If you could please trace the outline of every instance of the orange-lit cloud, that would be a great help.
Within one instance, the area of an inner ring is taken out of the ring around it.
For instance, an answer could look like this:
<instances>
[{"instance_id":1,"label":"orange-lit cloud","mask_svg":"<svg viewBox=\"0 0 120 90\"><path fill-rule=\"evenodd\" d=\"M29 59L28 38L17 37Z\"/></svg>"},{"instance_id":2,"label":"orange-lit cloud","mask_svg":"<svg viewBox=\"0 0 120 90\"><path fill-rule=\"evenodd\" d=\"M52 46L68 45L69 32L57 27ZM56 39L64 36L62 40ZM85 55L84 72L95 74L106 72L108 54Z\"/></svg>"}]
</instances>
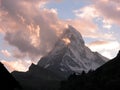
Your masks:
<instances>
[{"instance_id":1,"label":"orange-lit cloud","mask_svg":"<svg viewBox=\"0 0 120 90\"><path fill-rule=\"evenodd\" d=\"M23 60L25 61L21 60L11 61L1 60L1 62L5 65L7 69L11 72L15 70L20 71L27 71L29 66L32 62L28 60Z\"/></svg>"}]
</instances>

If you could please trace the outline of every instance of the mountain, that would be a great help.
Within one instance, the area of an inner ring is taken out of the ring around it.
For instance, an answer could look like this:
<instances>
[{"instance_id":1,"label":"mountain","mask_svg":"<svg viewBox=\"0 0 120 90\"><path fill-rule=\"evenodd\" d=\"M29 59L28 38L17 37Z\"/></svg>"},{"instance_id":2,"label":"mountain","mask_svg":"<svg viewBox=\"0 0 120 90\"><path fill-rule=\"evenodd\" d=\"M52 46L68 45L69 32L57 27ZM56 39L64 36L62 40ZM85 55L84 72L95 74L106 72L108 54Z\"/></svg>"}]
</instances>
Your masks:
<instances>
[{"instance_id":1,"label":"mountain","mask_svg":"<svg viewBox=\"0 0 120 90\"><path fill-rule=\"evenodd\" d=\"M62 82L61 85L61 90L120 90L120 51L119 51L118 55L113 59L103 65L94 71L88 72L90 73L83 73L80 75L75 75L75 74L70 76L68 80Z\"/></svg>"},{"instance_id":2,"label":"mountain","mask_svg":"<svg viewBox=\"0 0 120 90\"><path fill-rule=\"evenodd\" d=\"M16 90L20 88L20 85L19 84L15 79L8 71L0 61L0 90Z\"/></svg>"},{"instance_id":3,"label":"mountain","mask_svg":"<svg viewBox=\"0 0 120 90\"><path fill-rule=\"evenodd\" d=\"M70 25L66 31L65 29L65 31L58 41L56 42L55 46L51 52L49 52L46 56L42 57L40 61L39 60L38 65L42 67L50 70L59 74L62 74L63 76L63 72L66 76L67 74L70 75L72 73L82 73L80 72L84 71L88 72L90 70L94 70L105 63L108 59L102 56L98 53L97 52L93 52L87 47L86 47L83 39L81 35L76 29L71 26Z\"/></svg>"},{"instance_id":4,"label":"mountain","mask_svg":"<svg viewBox=\"0 0 120 90\"><path fill-rule=\"evenodd\" d=\"M64 32L56 43L54 47L48 54L41 58L37 65L32 64L27 72L20 72L16 71L12 72L12 75L19 81L22 86L24 90L58 90L59 87L60 89L60 82L61 80L65 80L71 74L75 72L76 73L80 73L83 71L87 72L88 71L92 69L93 70L104 64L108 59L102 56L98 53L96 52L92 52L89 48L85 46L83 39L80 33L71 26L70 25L66 31Z\"/></svg>"}]
</instances>

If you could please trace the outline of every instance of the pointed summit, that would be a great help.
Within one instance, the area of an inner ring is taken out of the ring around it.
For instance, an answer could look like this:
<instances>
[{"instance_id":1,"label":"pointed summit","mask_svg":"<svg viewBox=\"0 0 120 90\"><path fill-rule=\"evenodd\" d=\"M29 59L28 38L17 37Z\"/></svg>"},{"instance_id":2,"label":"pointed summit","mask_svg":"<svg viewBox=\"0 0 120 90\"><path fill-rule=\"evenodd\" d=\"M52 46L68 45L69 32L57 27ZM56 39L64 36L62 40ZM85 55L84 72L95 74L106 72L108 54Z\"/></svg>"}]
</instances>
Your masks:
<instances>
[{"instance_id":1,"label":"pointed summit","mask_svg":"<svg viewBox=\"0 0 120 90\"><path fill-rule=\"evenodd\" d=\"M80 33L81 32L79 32L73 27L69 25L68 24L68 28L66 29L64 34L63 35L63 39L65 37L70 39L71 42L75 40L80 40L75 42L79 42L83 44L84 42L84 41Z\"/></svg>"},{"instance_id":2,"label":"pointed summit","mask_svg":"<svg viewBox=\"0 0 120 90\"><path fill-rule=\"evenodd\" d=\"M84 41L80 33L81 32L79 32L74 28L72 26L68 25L68 27L61 36L60 40L57 42L59 43L63 42L64 44L68 45L75 44L73 43L78 44L80 44L78 45L83 44L84 44Z\"/></svg>"}]
</instances>

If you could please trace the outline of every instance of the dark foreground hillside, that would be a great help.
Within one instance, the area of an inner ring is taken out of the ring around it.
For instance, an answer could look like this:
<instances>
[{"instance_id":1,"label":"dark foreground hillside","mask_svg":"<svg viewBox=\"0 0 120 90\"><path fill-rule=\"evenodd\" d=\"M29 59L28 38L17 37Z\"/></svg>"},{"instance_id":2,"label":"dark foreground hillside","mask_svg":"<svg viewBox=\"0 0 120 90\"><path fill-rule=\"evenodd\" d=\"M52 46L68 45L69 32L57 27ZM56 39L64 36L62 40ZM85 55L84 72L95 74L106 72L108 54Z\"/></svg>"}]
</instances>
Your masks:
<instances>
[{"instance_id":1,"label":"dark foreground hillside","mask_svg":"<svg viewBox=\"0 0 120 90\"><path fill-rule=\"evenodd\" d=\"M61 77L57 75L51 71L43 68L37 65L32 64L29 68L30 69L26 72L18 72L16 71L12 72L12 74L21 85L23 89L24 90L58 90L60 87L60 81L63 80L62 77Z\"/></svg>"},{"instance_id":2,"label":"dark foreground hillside","mask_svg":"<svg viewBox=\"0 0 120 90\"><path fill-rule=\"evenodd\" d=\"M68 80L61 82L61 90L120 90L120 51L117 56L115 58L103 65L101 67L94 71L90 71L86 74L84 71L81 75L76 75L74 74L69 77Z\"/></svg>"},{"instance_id":3,"label":"dark foreground hillside","mask_svg":"<svg viewBox=\"0 0 120 90\"><path fill-rule=\"evenodd\" d=\"M0 90L21 90L19 83L15 80L15 79L8 71L0 61Z\"/></svg>"}]
</instances>

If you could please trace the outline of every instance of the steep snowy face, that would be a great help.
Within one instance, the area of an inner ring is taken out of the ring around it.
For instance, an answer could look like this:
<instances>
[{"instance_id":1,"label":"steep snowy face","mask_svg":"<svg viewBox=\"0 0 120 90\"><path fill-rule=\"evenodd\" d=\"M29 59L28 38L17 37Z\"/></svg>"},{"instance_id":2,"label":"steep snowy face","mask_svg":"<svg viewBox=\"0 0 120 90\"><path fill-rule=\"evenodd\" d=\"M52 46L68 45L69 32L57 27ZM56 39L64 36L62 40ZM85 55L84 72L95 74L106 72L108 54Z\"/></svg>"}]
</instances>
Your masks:
<instances>
[{"instance_id":1,"label":"steep snowy face","mask_svg":"<svg viewBox=\"0 0 120 90\"><path fill-rule=\"evenodd\" d=\"M43 67L51 70L58 73L62 72L73 73L71 72L81 73L82 71L86 71L86 72L92 69L92 70L95 69L103 64L104 64L107 59L107 58L104 57L97 53L93 52L87 47L85 46L84 41L80 33L71 26L69 26L65 31L58 41L56 42L55 46L51 52L50 52L39 61L38 64L39 65Z\"/></svg>"},{"instance_id":2,"label":"steep snowy face","mask_svg":"<svg viewBox=\"0 0 120 90\"><path fill-rule=\"evenodd\" d=\"M83 45L84 45L84 42L82 37L80 33L76 30L74 30L76 29L71 26L69 26L68 29L66 29L61 38L61 40L65 41L64 42L65 44L67 40L69 43L65 45L70 45L68 44L72 45L76 44L76 46Z\"/></svg>"}]
</instances>

